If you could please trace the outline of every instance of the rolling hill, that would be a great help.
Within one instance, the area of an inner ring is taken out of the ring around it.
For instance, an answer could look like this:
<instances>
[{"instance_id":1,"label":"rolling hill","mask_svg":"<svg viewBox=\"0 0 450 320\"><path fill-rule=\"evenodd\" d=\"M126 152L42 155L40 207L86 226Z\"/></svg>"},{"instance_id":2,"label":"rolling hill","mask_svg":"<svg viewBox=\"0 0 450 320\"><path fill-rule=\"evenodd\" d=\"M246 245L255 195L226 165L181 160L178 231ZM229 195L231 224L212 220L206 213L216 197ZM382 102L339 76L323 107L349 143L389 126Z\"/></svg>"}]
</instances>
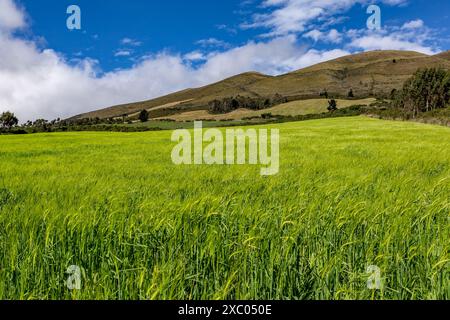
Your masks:
<instances>
[{"instance_id":1,"label":"rolling hill","mask_svg":"<svg viewBox=\"0 0 450 320\"><path fill-rule=\"evenodd\" d=\"M253 72L243 73L210 85L198 88L185 90L147 101L115 106L75 116L71 119L96 118L107 118L131 116L144 109L148 110L151 118L171 117L188 112L190 113L207 109L208 103L213 100L240 95L252 97L267 97L280 94L292 100L299 100L309 98L317 98L322 90L326 89L329 93L338 97L345 97L351 88L357 98L364 98L384 94L389 94L394 88L398 89L417 69L427 67L442 67L450 70L450 51L431 56L420 53L408 51L372 51L352 55L325 62L279 76L271 76Z\"/></svg>"}]
</instances>

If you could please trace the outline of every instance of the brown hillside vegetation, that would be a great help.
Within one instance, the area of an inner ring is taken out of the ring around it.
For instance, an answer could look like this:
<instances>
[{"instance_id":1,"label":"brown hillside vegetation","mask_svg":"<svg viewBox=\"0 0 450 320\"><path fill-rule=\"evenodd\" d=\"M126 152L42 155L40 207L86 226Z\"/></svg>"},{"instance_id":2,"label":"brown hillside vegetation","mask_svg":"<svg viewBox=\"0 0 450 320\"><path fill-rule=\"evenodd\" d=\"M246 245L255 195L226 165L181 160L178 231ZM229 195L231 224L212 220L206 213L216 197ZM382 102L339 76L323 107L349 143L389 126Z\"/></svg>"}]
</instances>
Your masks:
<instances>
[{"instance_id":1,"label":"brown hillside vegetation","mask_svg":"<svg viewBox=\"0 0 450 320\"><path fill-rule=\"evenodd\" d=\"M450 60L450 50L448 51L446 51L439 54L434 57L437 57L443 59Z\"/></svg>"},{"instance_id":2,"label":"brown hillside vegetation","mask_svg":"<svg viewBox=\"0 0 450 320\"><path fill-rule=\"evenodd\" d=\"M144 109L149 110L151 118L168 117L183 113L207 109L208 102L218 99L240 95L254 97L267 97L278 93L292 100L310 98L317 98L320 92L325 89L332 95L345 97L351 88L357 98L365 98L378 95L387 95L394 89L400 89L405 81L419 68L430 67L442 67L450 70L450 52L446 52L433 56L407 51L373 51L348 56L325 62L283 75L274 77L254 72L243 73L216 83L199 88L185 90L147 101L116 106L76 116L75 119L86 118L109 118L135 114Z\"/></svg>"}]
</instances>

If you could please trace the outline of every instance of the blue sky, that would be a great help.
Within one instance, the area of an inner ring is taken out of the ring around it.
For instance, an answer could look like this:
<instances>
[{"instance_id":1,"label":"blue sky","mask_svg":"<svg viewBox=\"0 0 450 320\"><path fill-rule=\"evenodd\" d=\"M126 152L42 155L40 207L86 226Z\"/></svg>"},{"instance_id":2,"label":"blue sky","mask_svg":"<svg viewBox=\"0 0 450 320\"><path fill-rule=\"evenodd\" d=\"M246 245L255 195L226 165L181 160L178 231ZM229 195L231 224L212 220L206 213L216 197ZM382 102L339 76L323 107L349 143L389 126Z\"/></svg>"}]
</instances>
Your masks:
<instances>
[{"instance_id":1,"label":"blue sky","mask_svg":"<svg viewBox=\"0 0 450 320\"><path fill-rule=\"evenodd\" d=\"M238 73L252 70L275 75L287 72L352 53L380 49L412 50L432 54L449 49L450 45L448 34L450 2L439 0L338 0L229 0L217 1L195 0L190 1L174 0L167 1L117 0L0 0L0 111L6 108L17 113L23 119L63 117L116 104L148 99L189 87L201 86ZM81 8L81 30L68 30L66 26L66 8L74 4ZM377 4L381 10L381 30L369 30L365 24L370 15L365 12L370 4Z\"/></svg>"},{"instance_id":2,"label":"blue sky","mask_svg":"<svg viewBox=\"0 0 450 320\"><path fill-rule=\"evenodd\" d=\"M135 58L164 50L187 53L201 47L197 42L203 39L217 38L226 42L238 44L257 35L252 29L238 33L220 30L221 26L226 24L232 26L240 25L241 15L233 13L241 9L238 1L208 1L204 0L188 1L144 1L140 0L128 1L115 0L105 1L98 0L76 1L58 1L55 5L55 0L24 0L23 3L32 18L32 25L33 33L44 36L49 47L65 53L69 57L75 57L79 53L99 60L106 70L119 67L129 67ZM65 11L69 4L76 4L82 9L82 31L70 31L66 29L65 19ZM120 42L124 39L131 39L140 45L125 45ZM114 57L116 53L122 51L130 52L131 56Z\"/></svg>"},{"instance_id":3,"label":"blue sky","mask_svg":"<svg viewBox=\"0 0 450 320\"><path fill-rule=\"evenodd\" d=\"M140 57L165 50L174 53L188 53L198 50L205 52L227 49L242 45L251 40L260 41L263 35L270 31L270 27L261 26L247 29L245 25L253 22L253 16L270 12L273 8L262 7L260 1L228 0L224 1L196 0L189 1L181 0L161 1L85 0L71 1L38 0L21 0L22 5L26 8L30 20L31 36L40 36L46 39L45 45L66 55L68 59L77 59L81 57L88 57L98 60L103 71L131 67ZM434 1L417 0L409 1L406 5L394 6L378 1L382 12L382 24L387 25L401 25L409 21L420 19L428 26L444 36L448 34L450 2L446 1ZM346 19L341 23L332 27L341 32L352 29L365 29L368 16L365 11L368 6L364 3L357 3L347 11L338 15ZM66 28L66 8L72 4L76 4L81 8L82 18L82 30L70 31ZM321 49L341 46L335 43L317 42L309 38L301 38L298 43ZM437 42L437 49L449 49L449 42ZM134 40L126 44L122 43L124 39ZM203 41L211 39L218 40L216 46L213 41Z\"/></svg>"}]
</instances>

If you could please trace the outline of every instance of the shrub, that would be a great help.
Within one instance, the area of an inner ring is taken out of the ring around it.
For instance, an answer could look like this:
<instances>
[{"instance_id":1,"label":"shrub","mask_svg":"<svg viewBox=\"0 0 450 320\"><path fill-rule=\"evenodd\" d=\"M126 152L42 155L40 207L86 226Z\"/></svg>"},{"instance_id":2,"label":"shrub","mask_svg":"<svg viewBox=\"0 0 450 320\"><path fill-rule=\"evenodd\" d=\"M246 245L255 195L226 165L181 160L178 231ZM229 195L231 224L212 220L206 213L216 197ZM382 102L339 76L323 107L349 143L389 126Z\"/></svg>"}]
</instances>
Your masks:
<instances>
[{"instance_id":1,"label":"shrub","mask_svg":"<svg viewBox=\"0 0 450 320\"><path fill-rule=\"evenodd\" d=\"M328 111L333 112L337 110L338 110L337 105L337 101L334 99L332 99L328 101L329 106L327 107Z\"/></svg>"},{"instance_id":2,"label":"shrub","mask_svg":"<svg viewBox=\"0 0 450 320\"><path fill-rule=\"evenodd\" d=\"M139 115L139 120L144 123L145 121L146 123L149 119L149 114L147 110L142 110Z\"/></svg>"}]
</instances>

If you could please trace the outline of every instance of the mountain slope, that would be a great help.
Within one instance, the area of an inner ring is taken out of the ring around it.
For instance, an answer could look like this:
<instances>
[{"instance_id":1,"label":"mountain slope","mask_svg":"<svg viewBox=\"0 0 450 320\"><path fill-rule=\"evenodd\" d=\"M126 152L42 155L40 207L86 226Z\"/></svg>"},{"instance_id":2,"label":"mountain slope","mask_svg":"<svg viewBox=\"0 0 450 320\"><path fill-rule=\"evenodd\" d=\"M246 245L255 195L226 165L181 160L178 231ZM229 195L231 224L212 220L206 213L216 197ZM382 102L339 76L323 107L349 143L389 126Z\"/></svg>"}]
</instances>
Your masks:
<instances>
[{"instance_id":1,"label":"mountain slope","mask_svg":"<svg viewBox=\"0 0 450 320\"><path fill-rule=\"evenodd\" d=\"M117 117L133 115L144 109L148 110L152 118L182 113L188 111L204 110L211 100L240 95L254 97L266 97L278 94L288 97L293 100L297 99L318 97L320 91L326 89L330 94L338 96L346 96L351 88L355 95L362 98L373 95L388 94L394 89L398 89L417 69L427 67L442 67L450 70L450 53L446 52L433 56L407 51L373 51L348 56L325 62L283 75L274 77L254 72L244 73L204 87L193 89L188 89L152 100L116 106L76 116L72 119L101 117L102 118Z\"/></svg>"},{"instance_id":2,"label":"mountain slope","mask_svg":"<svg viewBox=\"0 0 450 320\"><path fill-rule=\"evenodd\" d=\"M450 60L450 51L446 51L444 52L443 52L439 54L438 54L434 57L442 58L440 59Z\"/></svg>"},{"instance_id":3,"label":"mountain slope","mask_svg":"<svg viewBox=\"0 0 450 320\"><path fill-rule=\"evenodd\" d=\"M272 93L278 92L286 96L299 95L316 95L325 88L330 93L346 96L351 88L355 95L361 97L366 97L370 95L388 94L395 88L400 88L404 82L419 68L434 66L442 66L450 69L450 62L443 59L414 52L392 51L373 51L340 58L319 64L278 77L270 81L265 80L257 83L257 88L250 86L257 93L267 92Z\"/></svg>"},{"instance_id":4,"label":"mountain slope","mask_svg":"<svg viewBox=\"0 0 450 320\"><path fill-rule=\"evenodd\" d=\"M174 114L187 109L192 110L199 106L206 105L212 100L243 94L251 96L257 96L246 89L252 84L259 81L272 78L273 77L254 72L248 72L221 81L213 84L198 88L184 90L151 100L146 101L115 106L100 110L91 112L74 117L75 118L93 118L97 117L101 118L118 117L125 115L130 115L144 109L149 110L152 117L156 117L162 115L166 115L172 111Z\"/></svg>"}]
</instances>

